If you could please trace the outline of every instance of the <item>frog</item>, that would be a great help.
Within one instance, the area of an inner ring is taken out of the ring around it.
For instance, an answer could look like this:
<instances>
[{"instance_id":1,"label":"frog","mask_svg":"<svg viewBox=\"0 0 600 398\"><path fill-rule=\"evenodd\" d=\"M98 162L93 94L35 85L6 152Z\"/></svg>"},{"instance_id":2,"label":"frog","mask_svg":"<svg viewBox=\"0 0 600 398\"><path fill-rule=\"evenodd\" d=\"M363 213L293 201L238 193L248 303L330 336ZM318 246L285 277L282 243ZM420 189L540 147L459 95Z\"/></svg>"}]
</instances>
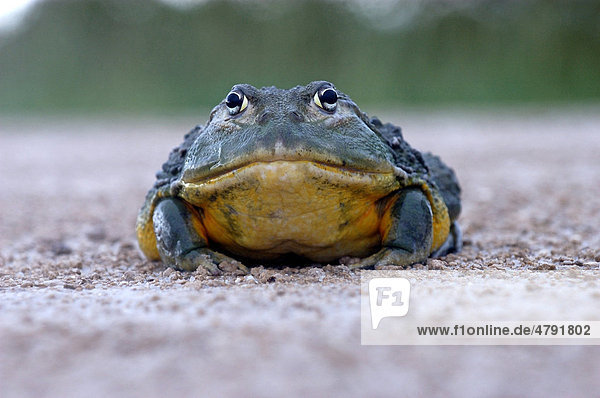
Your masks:
<instances>
[{"instance_id":1,"label":"frog","mask_svg":"<svg viewBox=\"0 0 600 398\"><path fill-rule=\"evenodd\" d=\"M273 86L257 88L249 84L236 84L219 104L213 108L206 123L195 127L185 136L182 144L172 150L147 195L137 217L136 232L140 249L149 260L161 260L166 266L185 271L203 270L215 275L231 269L248 273L246 264L284 261L288 258L300 258L308 264L339 262L347 258L351 269L406 267L461 250L462 236L457 220L461 210L461 189L454 171L436 155L416 150L404 140L401 128L363 113L351 98L326 81L314 81L304 86L282 89Z\"/></svg>"}]
</instances>

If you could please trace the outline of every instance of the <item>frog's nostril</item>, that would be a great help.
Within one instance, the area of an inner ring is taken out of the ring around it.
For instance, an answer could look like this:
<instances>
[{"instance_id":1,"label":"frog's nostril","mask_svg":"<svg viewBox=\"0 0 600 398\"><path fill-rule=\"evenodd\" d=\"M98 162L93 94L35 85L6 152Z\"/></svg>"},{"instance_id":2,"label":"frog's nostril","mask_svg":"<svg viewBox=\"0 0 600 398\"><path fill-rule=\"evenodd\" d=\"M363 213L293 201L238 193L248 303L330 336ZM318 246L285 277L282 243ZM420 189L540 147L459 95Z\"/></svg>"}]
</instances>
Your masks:
<instances>
[{"instance_id":1,"label":"frog's nostril","mask_svg":"<svg viewBox=\"0 0 600 398\"><path fill-rule=\"evenodd\" d=\"M262 125L269 121L272 117L273 116L272 112L266 111L265 112L258 116L257 123L261 125Z\"/></svg>"},{"instance_id":2,"label":"frog's nostril","mask_svg":"<svg viewBox=\"0 0 600 398\"><path fill-rule=\"evenodd\" d=\"M304 119L303 115L297 111L291 111L288 115L289 118L294 122L302 122Z\"/></svg>"}]
</instances>

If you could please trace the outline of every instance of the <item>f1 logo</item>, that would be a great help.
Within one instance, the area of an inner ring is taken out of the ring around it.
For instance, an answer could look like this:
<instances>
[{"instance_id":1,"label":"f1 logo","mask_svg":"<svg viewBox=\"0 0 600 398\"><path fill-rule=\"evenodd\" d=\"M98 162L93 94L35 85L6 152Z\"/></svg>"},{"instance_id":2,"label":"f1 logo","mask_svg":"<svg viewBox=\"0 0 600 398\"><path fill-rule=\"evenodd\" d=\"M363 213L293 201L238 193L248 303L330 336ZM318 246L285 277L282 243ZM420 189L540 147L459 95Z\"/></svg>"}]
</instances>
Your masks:
<instances>
[{"instance_id":1,"label":"f1 logo","mask_svg":"<svg viewBox=\"0 0 600 398\"><path fill-rule=\"evenodd\" d=\"M369 281L369 297L371 313L372 328L377 329L381 320L386 317L400 317L404 316L408 313L410 292L410 284L408 280L404 278L374 278Z\"/></svg>"}]
</instances>

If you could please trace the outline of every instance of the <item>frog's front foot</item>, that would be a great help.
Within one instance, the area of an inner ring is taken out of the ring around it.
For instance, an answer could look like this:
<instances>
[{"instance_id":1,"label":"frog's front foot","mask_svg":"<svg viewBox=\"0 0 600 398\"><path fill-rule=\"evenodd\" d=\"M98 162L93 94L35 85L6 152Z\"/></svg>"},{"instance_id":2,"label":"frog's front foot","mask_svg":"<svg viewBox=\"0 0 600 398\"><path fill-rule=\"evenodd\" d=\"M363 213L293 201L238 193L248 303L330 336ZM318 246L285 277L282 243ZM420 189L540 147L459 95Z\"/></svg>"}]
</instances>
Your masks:
<instances>
[{"instance_id":1,"label":"frog's front foot","mask_svg":"<svg viewBox=\"0 0 600 398\"><path fill-rule=\"evenodd\" d=\"M194 271L200 268L205 270L212 275L218 275L224 272L227 273L236 273L249 274L248 268L240 262L226 255L206 248L198 248L190 251L186 254L175 259L174 267L183 270L190 271Z\"/></svg>"},{"instance_id":2,"label":"frog's front foot","mask_svg":"<svg viewBox=\"0 0 600 398\"><path fill-rule=\"evenodd\" d=\"M242 263L226 255L207 248L207 241L203 230L199 227L201 223L196 214L189 209L182 200L175 198L169 198L161 201L156 207L153 217L154 228L157 240L157 247L162 261L167 265L184 271L194 271L201 267L214 276L224 272L230 272L248 274L248 269Z\"/></svg>"},{"instance_id":3,"label":"frog's front foot","mask_svg":"<svg viewBox=\"0 0 600 398\"><path fill-rule=\"evenodd\" d=\"M405 250L401 249L385 247L372 255L362 259L362 260L349 266L350 269L363 269L384 266L391 266L406 267L425 260L427 256L423 257L422 253L411 253Z\"/></svg>"}]
</instances>

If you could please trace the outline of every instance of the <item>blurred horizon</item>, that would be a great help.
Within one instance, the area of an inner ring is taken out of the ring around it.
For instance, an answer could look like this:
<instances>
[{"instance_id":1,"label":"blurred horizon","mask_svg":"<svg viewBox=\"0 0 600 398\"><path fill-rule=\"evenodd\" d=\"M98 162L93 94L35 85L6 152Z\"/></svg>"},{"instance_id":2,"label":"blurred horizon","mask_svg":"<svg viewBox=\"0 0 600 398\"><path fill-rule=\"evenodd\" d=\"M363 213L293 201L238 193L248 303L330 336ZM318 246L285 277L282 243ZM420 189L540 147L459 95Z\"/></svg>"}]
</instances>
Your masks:
<instances>
[{"instance_id":1,"label":"blurred horizon","mask_svg":"<svg viewBox=\"0 0 600 398\"><path fill-rule=\"evenodd\" d=\"M19 27L0 30L0 114L70 112L115 112L119 113L178 112L215 106L235 83L287 88L314 80L329 80L358 103L381 107L410 106L564 104L596 104L600 102L600 1L578 0L571 1L529 0L520 1L474 0L453 2L445 0L395 1L333 0L301 0L289 3L282 0L127 0L40 0L25 14Z\"/></svg>"}]
</instances>

